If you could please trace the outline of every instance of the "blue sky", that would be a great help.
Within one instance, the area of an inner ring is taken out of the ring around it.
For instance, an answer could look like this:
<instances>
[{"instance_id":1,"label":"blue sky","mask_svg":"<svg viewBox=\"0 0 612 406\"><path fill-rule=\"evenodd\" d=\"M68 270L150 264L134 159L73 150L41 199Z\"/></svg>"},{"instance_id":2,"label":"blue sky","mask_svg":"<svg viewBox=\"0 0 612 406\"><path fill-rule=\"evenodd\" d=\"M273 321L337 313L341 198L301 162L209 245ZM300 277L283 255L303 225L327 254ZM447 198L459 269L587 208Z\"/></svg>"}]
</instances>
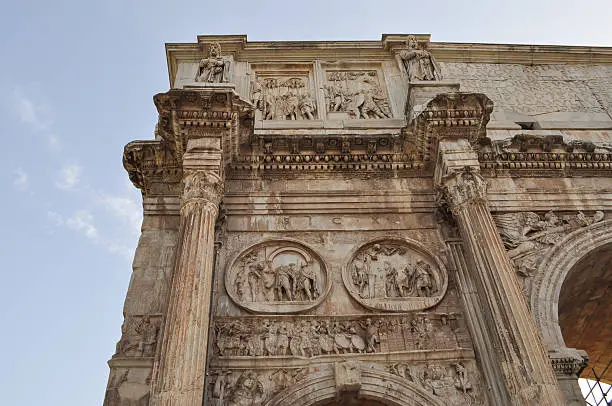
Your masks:
<instances>
[{"instance_id":1,"label":"blue sky","mask_svg":"<svg viewBox=\"0 0 612 406\"><path fill-rule=\"evenodd\" d=\"M164 42L195 42L197 34L247 34L250 40L323 40L380 39L382 33L431 33L433 41L563 44L612 46L612 1L519 1L505 2L483 1L300 1L192 1L21 1L4 2L0 16L0 90L0 134L4 151L0 165L1 203L0 286L2 367L0 371L1 404L12 405L80 406L101 405L108 373L107 364L120 334L122 306L131 272L131 257L137 242L141 208L140 193L130 185L121 163L123 145L134 139L152 139L156 113L151 96L168 88Z\"/></svg>"}]
</instances>

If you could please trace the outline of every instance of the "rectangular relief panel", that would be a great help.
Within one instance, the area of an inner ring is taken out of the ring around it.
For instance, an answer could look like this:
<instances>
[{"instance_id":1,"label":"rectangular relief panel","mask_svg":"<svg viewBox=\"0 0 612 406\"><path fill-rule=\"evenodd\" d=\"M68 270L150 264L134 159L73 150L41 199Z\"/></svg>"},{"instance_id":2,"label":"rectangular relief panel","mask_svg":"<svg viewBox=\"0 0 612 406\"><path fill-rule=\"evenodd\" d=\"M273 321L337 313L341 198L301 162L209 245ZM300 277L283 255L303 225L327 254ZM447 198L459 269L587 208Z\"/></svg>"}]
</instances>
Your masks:
<instances>
[{"instance_id":1,"label":"rectangular relief panel","mask_svg":"<svg viewBox=\"0 0 612 406\"><path fill-rule=\"evenodd\" d=\"M386 85L381 68L374 66L367 66L352 68L339 68L328 66L323 68L324 83L322 89L324 93L326 116L328 120L367 119L388 119L393 117L389 102Z\"/></svg>"},{"instance_id":2,"label":"rectangular relief panel","mask_svg":"<svg viewBox=\"0 0 612 406\"><path fill-rule=\"evenodd\" d=\"M267 120L285 121L290 120L317 120L319 117L316 99L316 88L312 64L289 65L253 64L251 66L254 80L252 80L250 98L256 109L255 117L256 121Z\"/></svg>"}]
</instances>

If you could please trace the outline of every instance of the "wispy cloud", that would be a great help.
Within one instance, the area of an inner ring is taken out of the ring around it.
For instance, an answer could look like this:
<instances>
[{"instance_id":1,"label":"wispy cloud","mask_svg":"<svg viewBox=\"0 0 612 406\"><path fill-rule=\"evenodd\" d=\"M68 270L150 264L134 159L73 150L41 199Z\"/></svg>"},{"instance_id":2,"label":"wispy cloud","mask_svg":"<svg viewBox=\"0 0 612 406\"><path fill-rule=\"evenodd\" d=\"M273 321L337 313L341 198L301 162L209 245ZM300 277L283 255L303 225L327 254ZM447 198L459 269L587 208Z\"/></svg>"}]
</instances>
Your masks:
<instances>
[{"instance_id":1,"label":"wispy cloud","mask_svg":"<svg viewBox=\"0 0 612 406\"><path fill-rule=\"evenodd\" d=\"M15 90L13 93L16 109L21 121L31 126L37 130L46 130L49 126L42 117L41 110L42 112L42 107L27 96L20 90Z\"/></svg>"},{"instance_id":2,"label":"wispy cloud","mask_svg":"<svg viewBox=\"0 0 612 406\"><path fill-rule=\"evenodd\" d=\"M73 230L80 232L88 238L93 239L97 239L99 236L98 231L94 223L94 218L92 214L85 210L80 210L75 212L72 216L66 219L65 223L67 227Z\"/></svg>"},{"instance_id":3,"label":"wispy cloud","mask_svg":"<svg viewBox=\"0 0 612 406\"><path fill-rule=\"evenodd\" d=\"M101 194L100 199L100 203L113 215L121 220L126 222L134 233L138 234L140 231L142 220L142 207L134 198L127 196L113 196L105 194Z\"/></svg>"},{"instance_id":4,"label":"wispy cloud","mask_svg":"<svg viewBox=\"0 0 612 406\"><path fill-rule=\"evenodd\" d=\"M59 179L55 181L55 186L60 189L65 190L73 189L80 181L80 176L82 172L82 166L75 164L67 164L62 167L59 174Z\"/></svg>"},{"instance_id":5,"label":"wispy cloud","mask_svg":"<svg viewBox=\"0 0 612 406\"><path fill-rule=\"evenodd\" d=\"M66 217L54 211L47 211L47 217L50 223L56 227L66 228L84 236L95 244L102 247L112 254L117 254L122 256L129 260L133 259L134 249L126 245L103 237L100 233L95 223L95 219L92 213L86 210L77 210L71 215Z\"/></svg>"},{"instance_id":6,"label":"wispy cloud","mask_svg":"<svg viewBox=\"0 0 612 406\"><path fill-rule=\"evenodd\" d=\"M26 172L20 167L14 171L15 175L15 177L13 181L13 186L17 189L23 191L27 190L29 186L29 178Z\"/></svg>"}]
</instances>

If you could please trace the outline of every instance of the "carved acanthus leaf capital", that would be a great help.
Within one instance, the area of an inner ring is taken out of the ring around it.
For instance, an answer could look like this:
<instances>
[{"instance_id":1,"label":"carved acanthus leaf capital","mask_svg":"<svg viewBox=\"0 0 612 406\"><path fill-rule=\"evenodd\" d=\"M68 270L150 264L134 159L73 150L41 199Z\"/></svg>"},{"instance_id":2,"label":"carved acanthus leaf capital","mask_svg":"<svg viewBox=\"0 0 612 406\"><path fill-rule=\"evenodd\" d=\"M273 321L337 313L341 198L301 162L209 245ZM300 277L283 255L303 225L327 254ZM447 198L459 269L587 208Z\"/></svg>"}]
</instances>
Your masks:
<instances>
[{"instance_id":1,"label":"carved acanthus leaf capital","mask_svg":"<svg viewBox=\"0 0 612 406\"><path fill-rule=\"evenodd\" d=\"M483 177L473 167L467 166L463 168L452 172L443 178L441 187L444 201L453 214L457 214L460 211L467 205L477 203L486 203L486 198L487 184Z\"/></svg>"},{"instance_id":2,"label":"carved acanthus leaf capital","mask_svg":"<svg viewBox=\"0 0 612 406\"><path fill-rule=\"evenodd\" d=\"M196 171L187 175L184 180L184 189L182 199L182 206L184 206L191 202L200 201L210 203L216 207L220 204L223 194L224 185L221 177L217 173L210 171Z\"/></svg>"}]
</instances>

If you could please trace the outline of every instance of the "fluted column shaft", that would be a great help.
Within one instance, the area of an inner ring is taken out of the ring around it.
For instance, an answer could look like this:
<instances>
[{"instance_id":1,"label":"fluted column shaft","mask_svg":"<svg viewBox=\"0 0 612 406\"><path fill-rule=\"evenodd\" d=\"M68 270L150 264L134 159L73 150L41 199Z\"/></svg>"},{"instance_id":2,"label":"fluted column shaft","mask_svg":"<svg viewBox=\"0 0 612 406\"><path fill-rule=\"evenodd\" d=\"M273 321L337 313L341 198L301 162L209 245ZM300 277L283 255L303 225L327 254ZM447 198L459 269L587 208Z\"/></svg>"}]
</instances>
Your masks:
<instances>
[{"instance_id":1,"label":"fluted column shaft","mask_svg":"<svg viewBox=\"0 0 612 406\"><path fill-rule=\"evenodd\" d=\"M185 187L181 204L181 241L175 266L171 293L167 310L153 389L154 393L152 406L201 406L204 392L212 279L213 275L214 243L214 228L222 193L222 183L220 177L213 171L197 171L188 175L185 180Z\"/></svg>"},{"instance_id":2,"label":"fluted column shaft","mask_svg":"<svg viewBox=\"0 0 612 406\"><path fill-rule=\"evenodd\" d=\"M510 262L490 212L486 198L486 182L475 169L468 166L463 169L453 171L442 179L442 188L446 202L455 218L473 270L473 275L489 319L506 384L513 405L563 405L564 400L534 320L528 308L518 283L513 266Z\"/></svg>"}]
</instances>

